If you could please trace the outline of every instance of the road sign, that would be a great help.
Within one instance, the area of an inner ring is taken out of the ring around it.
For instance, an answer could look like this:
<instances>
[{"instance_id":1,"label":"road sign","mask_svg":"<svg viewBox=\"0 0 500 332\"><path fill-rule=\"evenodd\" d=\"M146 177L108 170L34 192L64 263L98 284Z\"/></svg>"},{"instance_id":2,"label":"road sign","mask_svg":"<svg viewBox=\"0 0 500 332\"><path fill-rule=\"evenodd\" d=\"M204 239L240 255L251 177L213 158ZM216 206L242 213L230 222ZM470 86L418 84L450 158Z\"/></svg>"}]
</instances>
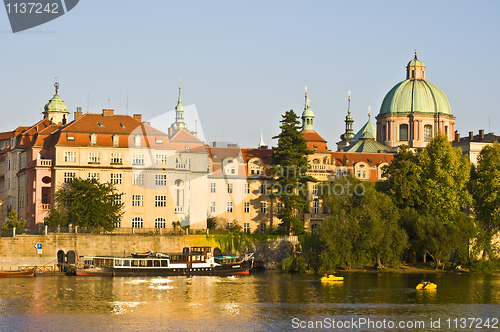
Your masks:
<instances>
[{"instance_id":1,"label":"road sign","mask_svg":"<svg viewBox=\"0 0 500 332\"><path fill-rule=\"evenodd\" d=\"M42 243L37 243L35 246L37 250L37 254L42 254Z\"/></svg>"}]
</instances>

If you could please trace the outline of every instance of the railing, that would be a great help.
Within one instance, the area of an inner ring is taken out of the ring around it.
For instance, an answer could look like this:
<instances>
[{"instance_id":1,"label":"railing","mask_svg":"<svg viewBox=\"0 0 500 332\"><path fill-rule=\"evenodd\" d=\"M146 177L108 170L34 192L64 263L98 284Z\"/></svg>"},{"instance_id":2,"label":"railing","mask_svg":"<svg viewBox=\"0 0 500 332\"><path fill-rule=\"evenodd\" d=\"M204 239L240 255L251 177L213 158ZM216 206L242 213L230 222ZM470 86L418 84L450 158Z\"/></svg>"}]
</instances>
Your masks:
<instances>
[{"instance_id":1,"label":"railing","mask_svg":"<svg viewBox=\"0 0 500 332\"><path fill-rule=\"evenodd\" d=\"M52 160L50 159L37 159L28 163L28 168L39 167L51 167L52 165Z\"/></svg>"},{"instance_id":2,"label":"railing","mask_svg":"<svg viewBox=\"0 0 500 332\"><path fill-rule=\"evenodd\" d=\"M37 268L36 273L39 274L48 273L52 273L57 272L54 270L54 266L47 266L43 265L45 266L18 266L18 271L23 271L30 270L36 267Z\"/></svg>"}]
</instances>

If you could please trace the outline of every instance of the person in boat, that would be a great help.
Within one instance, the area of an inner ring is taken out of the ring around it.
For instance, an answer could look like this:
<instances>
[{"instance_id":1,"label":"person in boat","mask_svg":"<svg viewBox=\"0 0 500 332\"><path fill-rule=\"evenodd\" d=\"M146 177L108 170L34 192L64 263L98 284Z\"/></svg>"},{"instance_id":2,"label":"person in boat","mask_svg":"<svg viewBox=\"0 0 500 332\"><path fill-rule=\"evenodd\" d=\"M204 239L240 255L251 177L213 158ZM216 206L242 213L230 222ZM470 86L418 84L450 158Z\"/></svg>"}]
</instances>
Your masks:
<instances>
[{"instance_id":1,"label":"person in boat","mask_svg":"<svg viewBox=\"0 0 500 332\"><path fill-rule=\"evenodd\" d=\"M323 277L326 278L328 278L327 274L325 273Z\"/></svg>"}]
</instances>

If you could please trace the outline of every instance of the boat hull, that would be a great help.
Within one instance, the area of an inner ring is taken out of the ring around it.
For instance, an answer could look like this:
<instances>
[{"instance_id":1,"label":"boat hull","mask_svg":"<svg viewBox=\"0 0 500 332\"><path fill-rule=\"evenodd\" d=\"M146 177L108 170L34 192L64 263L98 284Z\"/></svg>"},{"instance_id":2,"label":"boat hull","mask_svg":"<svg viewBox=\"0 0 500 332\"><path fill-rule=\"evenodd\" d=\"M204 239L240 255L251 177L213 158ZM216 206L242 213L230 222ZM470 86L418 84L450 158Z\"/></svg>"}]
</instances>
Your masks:
<instances>
[{"instance_id":1,"label":"boat hull","mask_svg":"<svg viewBox=\"0 0 500 332\"><path fill-rule=\"evenodd\" d=\"M20 277L31 277L35 276L36 268L31 269L22 271L4 271L0 272L0 278Z\"/></svg>"},{"instance_id":2,"label":"boat hull","mask_svg":"<svg viewBox=\"0 0 500 332\"><path fill-rule=\"evenodd\" d=\"M419 283L416 287L417 290L435 290L437 289L437 285L433 283L429 283L423 284L424 283Z\"/></svg>"}]
</instances>

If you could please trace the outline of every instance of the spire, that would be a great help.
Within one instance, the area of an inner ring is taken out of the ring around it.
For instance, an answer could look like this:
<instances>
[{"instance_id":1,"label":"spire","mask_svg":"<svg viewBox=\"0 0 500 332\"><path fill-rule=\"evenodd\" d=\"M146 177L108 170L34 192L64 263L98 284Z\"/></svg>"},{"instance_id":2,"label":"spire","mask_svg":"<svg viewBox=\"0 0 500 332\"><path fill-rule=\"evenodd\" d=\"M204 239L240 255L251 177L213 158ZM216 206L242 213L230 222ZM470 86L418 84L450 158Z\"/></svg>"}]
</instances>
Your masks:
<instances>
[{"instance_id":1,"label":"spire","mask_svg":"<svg viewBox=\"0 0 500 332\"><path fill-rule=\"evenodd\" d=\"M414 58L417 59L417 49L415 46L415 53L414 51L415 55Z\"/></svg>"},{"instance_id":2,"label":"spire","mask_svg":"<svg viewBox=\"0 0 500 332\"><path fill-rule=\"evenodd\" d=\"M262 127L261 128L261 133L260 137L259 148L261 148L265 146L266 146L266 145L263 138L263 134Z\"/></svg>"},{"instance_id":3,"label":"spire","mask_svg":"<svg viewBox=\"0 0 500 332\"><path fill-rule=\"evenodd\" d=\"M302 114L302 129L305 130L314 130L314 123L313 125L314 118L314 114L310 108L309 105L310 100L309 99L307 95L307 85L305 88L305 105L304 110Z\"/></svg>"},{"instance_id":4,"label":"spire","mask_svg":"<svg viewBox=\"0 0 500 332\"><path fill-rule=\"evenodd\" d=\"M59 95L58 94L59 83L57 81L54 85L55 89L55 95Z\"/></svg>"},{"instance_id":5,"label":"spire","mask_svg":"<svg viewBox=\"0 0 500 332\"><path fill-rule=\"evenodd\" d=\"M341 137L342 140L349 141L354 137L353 128L353 117L351 116L350 105L350 91L348 91L348 115L346 116L345 123L345 132Z\"/></svg>"},{"instance_id":6,"label":"spire","mask_svg":"<svg viewBox=\"0 0 500 332\"><path fill-rule=\"evenodd\" d=\"M371 118L371 106L368 106L368 110L369 122Z\"/></svg>"},{"instance_id":7,"label":"spire","mask_svg":"<svg viewBox=\"0 0 500 332\"><path fill-rule=\"evenodd\" d=\"M187 125L184 121L184 109L181 100L181 81L179 77L179 94L177 106L175 107L176 115L176 121L171 126L172 132L172 136L176 132L181 129L188 130L188 126Z\"/></svg>"}]
</instances>

